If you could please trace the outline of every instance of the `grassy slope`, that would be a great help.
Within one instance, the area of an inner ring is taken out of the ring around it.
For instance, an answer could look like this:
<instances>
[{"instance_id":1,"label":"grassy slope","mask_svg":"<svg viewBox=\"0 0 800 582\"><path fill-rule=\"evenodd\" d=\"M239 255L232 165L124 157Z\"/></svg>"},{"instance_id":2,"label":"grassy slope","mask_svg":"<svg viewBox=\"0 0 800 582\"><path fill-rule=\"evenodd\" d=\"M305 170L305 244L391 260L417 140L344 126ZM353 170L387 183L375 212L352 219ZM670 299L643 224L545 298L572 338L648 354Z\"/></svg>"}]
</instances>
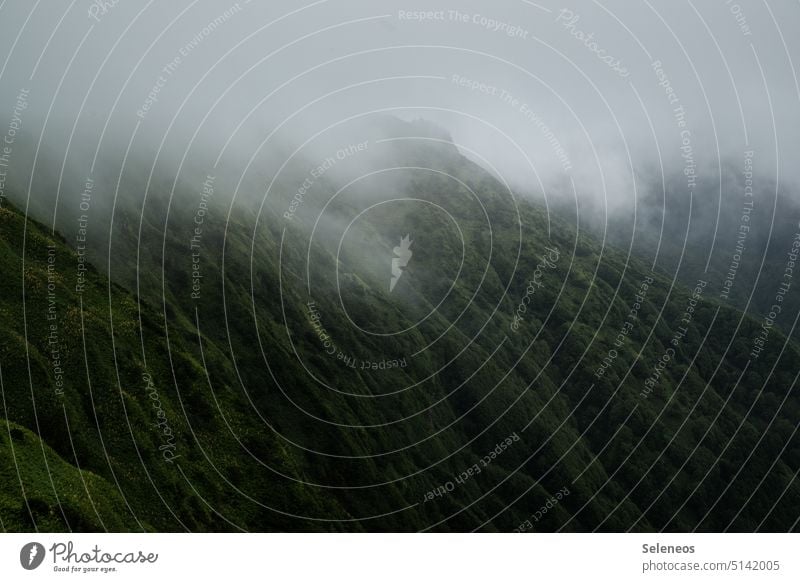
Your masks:
<instances>
[{"instance_id":1,"label":"grassy slope","mask_svg":"<svg viewBox=\"0 0 800 582\"><path fill-rule=\"evenodd\" d=\"M249 483L262 498L284 500L287 505L318 506L334 515L344 515L301 486L283 483L277 488L274 478L243 467L235 441L213 410L207 380L199 361L181 349L181 339L176 334L169 359L166 354L163 330L155 311L144 305L140 337L136 299L90 268L82 298L75 291L77 256L58 236L52 237L39 225L27 220L24 273L27 326L23 325L22 281L23 277L22 244L25 219L18 211L0 208L2 277L2 362L4 417L29 429L18 443L3 437L3 500L0 516L8 530L41 529L155 529L159 530L214 529L257 528L270 521L279 527L285 518L266 508L244 508L225 495L214 471L219 470L235 484ZM47 245L55 244L54 292L65 382L63 396L56 393L49 345ZM292 474L292 460L273 439L260 441L258 450L277 468ZM143 376L150 373L171 430L178 437L171 441L158 432L158 414ZM48 475L48 465L68 495L69 509L60 509ZM112 493L95 513L88 501L93 487ZM236 420L237 407L223 390L216 396L232 422ZM205 353L210 366L233 374L221 356L211 348ZM13 457L22 469L25 497L39 501L29 513L25 507ZM174 442L179 458L168 464L158 447ZM213 468L193 441L195 435L213 456ZM255 438L252 426L241 426L240 438ZM86 492L80 484L81 473L92 482ZM194 436L186 424L187 416L194 421Z\"/></svg>"},{"instance_id":2,"label":"grassy slope","mask_svg":"<svg viewBox=\"0 0 800 582\"><path fill-rule=\"evenodd\" d=\"M135 225L117 225L111 277L135 289L133 255L140 242L143 351L135 298L93 271L83 299L87 354L84 362L74 278L76 256L59 240L56 264L63 279L57 290L61 327L68 349L65 397L55 398L46 353L46 230L28 221L25 280L30 379L26 362L21 296L22 215L2 210L2 312L2 367L8 419L31 430L17 456L33 469L45 461L35 433L54 450L53 464L71 492L80 478L75 465L96 475L98 486L118 490L99 511L107 528L120 529L417 529L441 522L437 529L514 529L565 485L572 493L535 526L540 529L723 529L753 529L765 515L764 529L787 530L795 522L800 492L791 477L800 465L800 451L793 421L800 412L793 388L792 366L800 356L791 342L771 372L785 339L775 330L768 350L737 384L759 323L705 297L659 384L647 399L640 396L643 384L675 334L690 294L658 274L630 338L603 380L592 375L611 347L648 267L607 248L603 253L592 239L576 236L570 225L555 220L549 239L545 214L536 205L522 203L522 257L506 297L502 292L513 270L518 240L516 219L497 182L452 151L401 152L409 165L425 159L462 178L482 198L493 223L493 254L487 255L487 229L457 186L435 177L416 178L402 187L416 195L432 194L457 217L467 240L464 276L444 308L418 330L387 342L355 333L340 311L333 277L335 245L324 237L313 247L312 294L337 342L358 354L411 353L423 337L435 337L465 309L456 326L410 367L386 375L352 370L322 352L305 313L305 245L302 226L287 228L283 254L283 310L278 295L278 258L283 224L269 217L256 224L251 212L237 212L224 233L225 208L215 207L203 230L203 299L191 301L187 236L192 213L165 219L161 209L146 214L141 242ZM425 272L411 264L406 277L417 284L408 297L424 312L441 288L451 255L459 250L436 215L386 213L363 236L372 253L390 253L394 238L385 234L393 221L403 222L420 235L419 249L439 249ZM346 271L343 300L357 306L361 324L408 326L410 316L355 267L365 259L355 251L339 265ZM141 379L145 359L176 435L181 461L171 465L160 458L152 411ZM563 249L557 268L549 272L519 333L509 333L510 319L547 244ZM452 494L421 504L425 492L457 477L515 430L522 439ZM5 529L30 529L9 456L0 474L12 480L0 508ZM42 472L25 490L44 502L33 516L40 528L65 528ZM311 380L294 356L285 325L309 371L332 386L359 395L399 391L456 358L429 381L391 397L361 398L338 394ZM73 528L98 528L87 495L74 503ZM64 431L65 411L73 431L75 456ZM282 511L333 521L294 520ZM203 353L196 340L195 313L199 314ZM487 264L487 276L473 300L472 295ZM340 426L391 423L379 429ZM290 478L325 484L327 488L299 484ZM162 238L166 232L165 265L161 265ZM366 521L336 521L386 514ZM31 385L37 394L35 415L31 401ZM113 351L108 314L114 321ZM332 210L348 217L348 206ZM134 512L123 510L123 494ZM251 406L270 423L263 425Z\"/></svg>"}]
</instances>

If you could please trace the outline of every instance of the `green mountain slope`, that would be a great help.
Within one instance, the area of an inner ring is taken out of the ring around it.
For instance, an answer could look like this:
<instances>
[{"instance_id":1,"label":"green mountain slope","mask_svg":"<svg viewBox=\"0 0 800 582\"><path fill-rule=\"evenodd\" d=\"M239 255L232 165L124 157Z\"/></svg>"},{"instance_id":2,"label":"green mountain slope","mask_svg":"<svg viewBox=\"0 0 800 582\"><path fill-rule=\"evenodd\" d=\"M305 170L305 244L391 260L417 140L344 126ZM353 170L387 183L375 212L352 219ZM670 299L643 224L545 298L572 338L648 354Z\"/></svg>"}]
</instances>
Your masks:
<instances>
[{"instance_id":1,"label":"green mountain slope","mask_svg":"<svg viewBox=\"0 0 800 582\"><path fill-rule=\"evenodd\" d=\"M676 274L681 281L690 286L700 277L729 284L714 290L718 298L748 313L761 317L769 316L778 294L782 295L782 311L773 323L787 333L791 329L794 316L800 308L800 295L793 289L793 273L800 249L800 211L795 186L777 186L773 180L749 180L747 188L744 170L725 165L717 184L711 178L690 197L683 179L666 179L666 190L659 184L645 186L636 206L637 216L634 230L632 215L615 210L606 215L590 202L581 209L581 223L600 238L604 233L613 245L623 248L632 247L633 254L649 262L656 261L662 271ZM575 206L563 205L558 212L570 216L575 214ZM789 292L781 292L781 283L788 284Z\"/></svg>"},{"instance_id":2,"label":"green mountain slope","mask_svg":"<svg viewBox=\"0 0 800 582\"><path fill-rule=\"evenodd\" d=\"M773 328L758 359L748 357L761 323L714 299L719 280L686 287L583 235L533 202L515 199L501 183L436 136L377 145L359 162L378 171L322 175L286 219L295 191L285 187L229 208L229 185L217 179L200 224L197 220L203 183L168 183L141 208L123 207L112 217L111 246L92 255L105 274L89 269L83 294L75 292L77 256L65 243L12 209L2 209L2 368L6 417L26 445L2 444L5 486L0 516L6 529L307 530L542 530L791 530L798 517L800 452L795 423L800 409L794 389L800 350ZM48 245L55 245L54 285L64 394L57 394L48 337ZM391 292L392 259L406 234L413 254ZM69 511L60 512L44 461L73 495ZM117 491L93 508L81 477L98 489ZM24 493L16 481L15 458L29 468ZM421 131L396 122L384 122L407 138ZM29 512L22 500L35 494L41 504Z\"/></svg>"},{"instance_id":3,"label":"green mountain slope","mask_svg":"<svg viewBox=\"0 0 800 582\"><path fill-rule=\"evenodd\" d=\"M88 267L78 282L79 256L62 241L9 207L0 209L2 224L2 328L2 368L4 416L9 420L2 441L3 502L0 509L3 526L12 531L33 529L54 530L226 530L272 523L276 527L290 527L291 521L267 508L243 508L223 492L217 471L227 476L232 486L250 482L263 498L286 500L286 504L319 506L333 516L345 514L296 483L276 484L272 475L249 473L226 426L237 418L229 391L219 386L212 396L200 361L181 348L182 338L174 334L171 352L167 356L163 325L153 309L139 305L131 295ZM244 425L238 437L258 443L258 450L275 468L293 474L293 459L274 441ZM233 375L223 357L210 347L205 354L208 364ZM316 529L313 523L291 526ZM226 409L225 420L214 413ZM213 452L213 467L206 459Z\"/></svg>"}]
</instances>

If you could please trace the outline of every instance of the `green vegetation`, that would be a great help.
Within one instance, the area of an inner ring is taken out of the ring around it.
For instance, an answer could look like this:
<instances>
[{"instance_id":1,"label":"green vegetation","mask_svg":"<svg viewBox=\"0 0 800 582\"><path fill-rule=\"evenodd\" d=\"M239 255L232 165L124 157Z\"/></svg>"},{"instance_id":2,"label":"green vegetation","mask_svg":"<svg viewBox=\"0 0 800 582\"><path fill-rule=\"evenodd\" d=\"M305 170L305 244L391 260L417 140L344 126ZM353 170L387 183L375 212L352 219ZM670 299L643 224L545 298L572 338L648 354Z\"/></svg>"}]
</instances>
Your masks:
<instances>
[{"instance_id":1,"label":"green vegetation","mask_svg":"<svg viewBox=\"0 0 800 582\"><path fill-rule=\"evenodd\" d=\"M800 404L794 391L800 349L775 328L757 361L748 356L761 322L715 300L720 280L710 280L698 301L692 290L597 242L529 201L513 201L497 180L447 146L396 147L397 165L434 167L444 173L412 171L359 183L331 205L309 248L309 232L321 204L307 199L292 222L281 217L292 195L265 204L243 203L230 213L221 199L211 205L199 239L201 279L197 298L193 293L191 238L198 194L181 184L168 212L163 198L147 203L140 231L134 208L117 213L108 257L93 256L102 273L90 266L82 294L76 291L78 256L65 240L12 208L0 209L0 360L4 409L0 432L0 519L5 530L310 530L315 531L514 530L566 486L570 492L532 526L534 531L716 530L790 530L798 517L800 450L796 427ZM435 201L446 213L404 203L385 203L353 226L336 259L343 228L361 211L365 192L380 201L400 196ZM399 237L410 233L414 255L393 294L388 291L388 266ZM64 388L56 385L49 325L55 320ZM348 356L359 362L405 359L407 365L377 370L349 366ZM336 348L329 354L309 317L309 299ZM511 325L533 277L539 282L515 330ZM558 259L535 275L546 249L558 249ZM652 280L633 320L628 317L646 280ZM666 353L672 354L653 382L654 367ZM54 297L56 318L49 321L48 292ZM374 333L410 328L409 332L385 337ZM510 434L520 438L492 455ZM319 183L320 192L335 191L331 183Z\"/></svg>"}]
</instances>

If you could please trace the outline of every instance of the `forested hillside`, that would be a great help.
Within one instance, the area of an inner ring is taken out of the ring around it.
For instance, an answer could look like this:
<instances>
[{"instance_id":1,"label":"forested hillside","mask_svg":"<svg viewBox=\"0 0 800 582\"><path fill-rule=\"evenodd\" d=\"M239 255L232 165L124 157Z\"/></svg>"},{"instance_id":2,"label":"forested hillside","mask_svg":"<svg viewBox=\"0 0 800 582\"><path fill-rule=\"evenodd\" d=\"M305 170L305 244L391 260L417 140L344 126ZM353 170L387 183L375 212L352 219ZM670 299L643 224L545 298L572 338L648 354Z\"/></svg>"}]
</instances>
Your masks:
<instances>
[{"instance_id":1,"label":"forested hillside","mask_svg":"<svg viewBox=\"0 0 800 582\"><path fill-rule=\"evenodd\" d=\"M153 192L144 206L116 208L108 247L85 261L72 231L60 236L8 205L0 211L0 342L4 428L0 433L0 519L5 530L318 530L651 531L792 530L800 514L797 370L800 348L775 327L762 337L762 322L717 299L723 282L713 272L688 285L582 232L535 200L521 198L439 136L373 146L396 163L345 182L322 170L305 197L285 189L231 205L222 181L206 178ZM405 236L411 256L390 291L393 263ZM750 354L759 336L763 349L756 359Z\"/></svg>"}]
</instances>

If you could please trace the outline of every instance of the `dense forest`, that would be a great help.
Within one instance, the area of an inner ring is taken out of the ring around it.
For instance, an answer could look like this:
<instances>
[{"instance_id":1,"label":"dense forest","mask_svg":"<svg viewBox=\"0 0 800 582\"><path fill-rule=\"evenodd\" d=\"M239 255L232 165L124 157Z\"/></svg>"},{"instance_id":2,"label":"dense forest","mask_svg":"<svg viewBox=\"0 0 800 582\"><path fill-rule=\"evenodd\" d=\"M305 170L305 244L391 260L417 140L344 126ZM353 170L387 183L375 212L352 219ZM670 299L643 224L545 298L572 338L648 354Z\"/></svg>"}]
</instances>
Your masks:
<instances>
[{"instance_id":1,"label":"dense forest","mask_svg":"<svg viewBox=\"0 0 800 582\"><path fill-rule=\"evenodd\" d=\"M764 315L779 276L766 285L757 308L743 312L739 286L733 301L724 299L726 258L706 269L689 247L693 272L677 277L642 251L613 244L533 196L521 196L435 132L427 138L373 146L376 171L347 181L329 164L299 162L295 177L311 176L304 193L294 178L261 195L234 202L227 181L214 176L125 183L142 194L109 209L106 217L91 208L50 228L7 202L0 211L0 376L3 406L0 435L0 527L12 531L275 531L789 531L796 528L800 504L797 375L800 347L792 337L798 316L787 308L778 325L765 326ZM408 259L391 289L392 265L404 236ZM384 120L393 132L418 135L421 128ZM775 251L768 273L781 273L787 256ZM718 235L736 241L735 220ZM89 187L96 200L107 184L100 179ZM363 154L356 145L332 160ZM796 289L788 288L787 304L796 304Z\"/></svg>"}]
</instances>

